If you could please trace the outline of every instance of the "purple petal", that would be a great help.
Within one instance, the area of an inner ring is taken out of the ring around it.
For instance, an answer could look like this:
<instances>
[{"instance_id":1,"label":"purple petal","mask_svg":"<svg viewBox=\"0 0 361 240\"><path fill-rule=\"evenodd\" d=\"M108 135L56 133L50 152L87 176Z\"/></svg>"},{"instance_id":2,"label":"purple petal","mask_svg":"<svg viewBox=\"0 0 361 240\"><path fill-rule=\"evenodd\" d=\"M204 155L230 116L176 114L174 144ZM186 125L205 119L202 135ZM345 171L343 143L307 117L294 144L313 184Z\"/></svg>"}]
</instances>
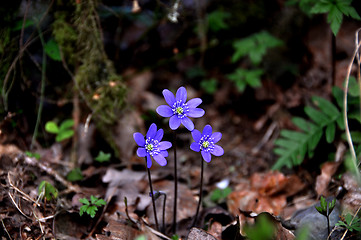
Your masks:
<instances>
[{"instance_id":1,"label":"purple petal","mask_svg":"<svg viewBox=\"0 0 361 240\"><path fill-rule=\"evenodd\" d=\"M145 141L144 137L141 133L137 132L133 134L133 137L135 141L138 145L139 146L144 147L145 145Z\"/></svg>"},{"instance_id":2,"label":"purple petal","mask_svg":"<svg viewBox=\"0 0 361 240\"><path fill-rule=\"evenodd\" d=\"M205 151L201 151L201 154L203 158L206 162L210 162L211 160L211 154L209 152Z\"/></svg>"},{"instance_id":3,"label":"purple petal","mask_svg":"<svg viewBox=\"0 0 361 240\"><path fill-rule=\"evenodd\" d=\"M207 135L211 136L212 134L212 127L210 125L206 125L203 130L202 135L205 136L203 135Z\"/></svg>"},{"instance_id":4,"label":"purple petal","mask_svg":"<svg viewBox=\"0 0 361 240\"><path fill-rule=\"evenodd\" d=\"M179 116L173 115L174 116L170 117L169 124L170 128L173 130L177 129L180 125L181 121L178 117Z\"/></svg>"},{"instance_id":5,"label":"purple petal","mask_svg":"<svg viewBox=\"0 0 361 240\"><path fill-rule=\"evenodd\" d=\"M159 129L156 133L156 134L154 138L155 140L160 141L161 141L161 140L163 137L164 132L163 129Z\"/></svg>"},{"instance_id":6,"label":"purple petal","mask_svg":"<svg viewBox=\"0 0 361 240\"><path fill-rule=\"evenodd\" d=\"M171 108L172 107L170 107L166 105L159 105L161 106L157 107L156 111L160 116L165 117L170 117L174 114Z\"/></svg>"},{"instance_id":7,"label":"purple petal","mask_svg":"<svg viewBox=\"0 0 361 240\"><path fill-rule=\"evenodd\" d=\"M220 132L216 132L212 134L211 138L215 139L212 141L215 143L216 143L221 139L222 135Z\"/></svg>"},{"instance_id":8,"label":"purple petal","mask_svg":"<svg viewBox=\"0 0 361 240\"><path fill-rule=\"evenodd\" d=\"M202 136L200 131L196 129L194 129L191 133L194 140L194 141L198 143L200 140Z\"/></svg>"},{"instance_id":9,"label":"purple petal","mask_svg":"<svg viewBox=\"0 0 361 240\"><path fill-rule=\"evenodd\" d=\"M191 108L195 108L201 104L202 102L203 101L199 98L195 98L190 100L187 102L188 107Z\"/></svg>"},{"instance_id":10,"label":"purple petal","mask_svg":"<svg viewBox=\"0 0 361 240\"><path fill-rule=\"evenodd\" d=\"M199 152L200 150L200 144L198 142L194 142L190 145L190 149L194 151Z\"/></svg>"},{"instance_id":11,"label":"purple petal","mask_svg":"<svg viewBox=\"0 0 361 240\"><path fill-rule=\"evenodd\" d=\"M161 150L165 150L171 148L172 146L171 142L167 141L163 141L159 143L159 149Z\"/></svg>"},{"instance_id":12,"label":"purple petal","mask_svg":"<svg viewBox=\"0 0 361 240\"><path fill-rule=\"evenodd\" d=\"M138 148L137 151L137 155L140 157L144 157L148 154L147 153L145 149L146 148Z\"/></svg>"},{"instance_id":13,"label":"purple petal","mask_svg":"<svg viewBox=\"0 0 361 240\"><path fill-rule=\"evenodd\" d=\"M214 150L213 148L212 154L216 156L221 156L225 153L224 152L223 148L217 145L214 145Z\"/></svg>"},{"instance_id":14,"label":"purple petal","mask_svg":"<svg viewBox=\"0 0 361 240\"><path fill-rule=\"evenodd\" d=\"M203 109L197 108L192 108L192 110L191 108L187 114L190 117L196 118L201 117L205 114L205 111Z\"/></svg>"},{"instance_id":15,"label":"purple petal","mask_svg":"<svg viewBox=\"0 0 361 240\"><path fill-rule=\"evenodd\" d=\"M165 158L162 154L158 154L153 156L154 159L159 165L164 166L167 164L167 160Z\"/></svg>"},{"instance_id":16,"label":"purple petal","mask_svg":"<svg viewBox=\"0 0 361 240\"><path fill-rule=\"evenodd\" d=\"M155 135L157 131L157 127L155 123L152 123L150 127L149 128L148 132L147 132L146 136L147 140L149 138L154 139Z\"/></svg>"},{"instance_id":17,"label":"purple petal","mask_svg":"<svg viewBox=\"0 0 361 240\"><path fill-rule=\"evenodd\" d=\"M150 168L152 165L152 161L150 155L151 154L147 154L146 159L147 157L147 168Z\"/></svg>"},{"instance_id":18,"label":"purple petal","mask_svg":"<svg viewBox=\"0 0 361 240\"><path fill-rule=\"evenodd\" d=\"M169 106L172 106L174 104L175 100L174 94L170 91L168 89L164 89L163 92L162 92L165 99L165 100Z\"/></svg>"},{"instance_id":19,"label":"purple petal","mask_svg":"<svg viewBox=\"0 0 361 240\"><path fill-rule=\"evenodd\" d=\"M187 92L185 88L183 87L181 87L177 90L176 95L176 101L183 101L181 102L186 103L187 96Z\"/></svg>"},{"instance_id":20,"label":"purple petal","mask_svg":"<svg viewBox=\"0 0 361 240\"><path fill-rule=\"evenodd\" d=\"M166 150L161 150L159 154L162 154L164 158L165 157L168 157L168 151Z\"/></svg>"},{"instance_id":21,"label":"purple petal","mask_svg":"<svg viewBox=\"0 0 361 240\"><path fill-rule=\"evenodd\" d=\"M187 117L185 117L181 119L181 123L190 131L193 131L194 129L194 125L192 121Z\"/></svg>"}]
</instances>

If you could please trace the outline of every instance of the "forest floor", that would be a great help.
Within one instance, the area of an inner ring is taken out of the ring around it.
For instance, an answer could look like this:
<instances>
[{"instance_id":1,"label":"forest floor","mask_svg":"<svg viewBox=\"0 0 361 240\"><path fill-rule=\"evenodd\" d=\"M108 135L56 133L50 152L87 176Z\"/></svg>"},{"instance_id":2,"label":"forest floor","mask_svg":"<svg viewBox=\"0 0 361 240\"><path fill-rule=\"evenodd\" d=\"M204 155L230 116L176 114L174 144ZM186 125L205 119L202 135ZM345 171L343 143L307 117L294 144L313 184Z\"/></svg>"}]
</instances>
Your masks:
<instances>
[{"instance_id":1,"label":"forest floor","mask_svg":"<svg viewBox=\"0 0 361 240\"><path fill-rule=\"evenodd\" d=\"M224 81L214 96L200 106L206 113L203 119L194 119L195 127L200 130L207 124L211 124L213 129L222 133L221 145L225 153L220 157L213 157L210 163L205 164L203 204L195 229L189 234L197 206L202 158L200 154L190 151L191 135L183 127L177 132L178 182L177 235L182 238L195 239L245 239L236 229L254 221L252 213L268 213L277 223L277 239L295 239L293 231L286 229L284 222L300 209L306 209L319 201L320 196L336 196L340 206L356 212L361 204L361 192L352 176L346 173L339 180L333 177L342 167L342 157L347 147L343 142L332 147L340 153L335 161L319 164L327 161L327 156L317 155L320 159L312 162L307 161L302 165L293 169L286 169L282 172L270 170L278 157L273 153L274 142L282 128L296 129L291 120L292 116L287 109L302 109L313 94L331 99L330 63L324 60L330 58L330 37L320 35L320 30L316 27L309 32L307 46L312 56L312 66L290 87L285 89L266 79L262 87L254 90L254 99L241 107L237 105L248 98L242 97L235 102L229 100L234 90L233 83ZM81 141L76 151L79 159L83 159L81 171L83 179L71 183L65 178L72 152L71 140L54 144L48 148L38 148L36 152L40 154L40 160L26 155L24 145L15 144L32 137L30 131L24 136L19 136L19 132L8 132L11 116L1 121L0 168L0 214L2 239L74 239L168 239L172 237L173 202L174 198L173 151L169 150L168 165L162 168L154 161L151 171L153 187L166 193L165 219L162 218L162 196L156 202L159 223L162 229L157 231L154 224L153 210L144 160L135 155L136 146L132 136L134 132L147 133L141 116L164 102L160 88L151 72L146 71L128 79L129 103L135 107L120 119L114 130L118 135L118 145L121 149L121 157L105 163L95 162L91 159L92 148L98 144L97 135L92 124L76 131ZM346 56L336 62L336 85L341 87L354 49L354 36L357 26L344 24L337 38L337 50ZM94 218L86 214L79 216L80 198L88 198L92 195L104 199L107 204L99 209ZM45 180L58 189L58 196L48 201L39 198L38 185ZM188 98L198 97L200 93L187 84ZM161 122L165 130L164 140L172 141L172 137L167 128L167 122ZM345 231L336 231L333 239L338 239ZM356 239L352 232L348 234L346 239ZM226 196L224 187L232 190ZM176 80L173 85L179 87ZM323 25L318 28L328 27Z\"/></svg>"}]
</instances>

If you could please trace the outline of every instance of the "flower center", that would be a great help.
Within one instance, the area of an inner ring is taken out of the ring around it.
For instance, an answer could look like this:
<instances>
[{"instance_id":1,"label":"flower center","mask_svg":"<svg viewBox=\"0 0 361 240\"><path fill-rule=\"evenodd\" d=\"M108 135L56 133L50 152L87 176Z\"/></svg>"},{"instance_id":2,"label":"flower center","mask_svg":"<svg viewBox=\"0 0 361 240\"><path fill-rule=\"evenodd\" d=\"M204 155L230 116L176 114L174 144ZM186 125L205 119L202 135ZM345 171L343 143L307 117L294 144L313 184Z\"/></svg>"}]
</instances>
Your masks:
<instances>
[{"instance_id":1,"label":"flower center","mask_svg":"<svg viewBox=\"0 0 361 240\"><path fill-rule=\"evenodd\" d=\"M178 114L183 114L184 111L182 107L178 107L177 106L176 111Z\"/></svg>"},{"instance_id":2,"label":"flower center","mask_svg":"<svg viewBox=\"0 0 361 240\"><path fill-rule=\"evenodd\" d=\"M203 148L208 148L210 144L208 141L204 141L202 144Z\"/></svg>"},{"instance_id":3,"label":"flower center","mask_svg":"<svg viewBox=\"0 0 361 240\"><path fill-rule=\"evenodd\" d=\"M212 138L208 135L203 135L200 140L199 142L200 146L200 149L203 150L207 152L212 152L214 148L214 139Z\"/></svg>"},{"instance_id":4,"label":"flower center","mask_svg":"<svg viewBox=\"0 0 361 240\"><path fill-rule=\"evenodd\" d=\"M146 148L148 151L152 151L153 149L153 145L152 144L148 144L147 143Z\"/></svg>"},{"instance_id":5,"label":"flower center","mask_svg":"<svg viewBox=\"0 0 361 240\"><path fill-rule=\"evenodd\" d=\"M178 116L178 118L182 118L186 117L188 112L189 112L189 108L185 102L184 104L181 100L176 102L175 102L172 107L173 114Z\"/></svg>"}]
</instances>

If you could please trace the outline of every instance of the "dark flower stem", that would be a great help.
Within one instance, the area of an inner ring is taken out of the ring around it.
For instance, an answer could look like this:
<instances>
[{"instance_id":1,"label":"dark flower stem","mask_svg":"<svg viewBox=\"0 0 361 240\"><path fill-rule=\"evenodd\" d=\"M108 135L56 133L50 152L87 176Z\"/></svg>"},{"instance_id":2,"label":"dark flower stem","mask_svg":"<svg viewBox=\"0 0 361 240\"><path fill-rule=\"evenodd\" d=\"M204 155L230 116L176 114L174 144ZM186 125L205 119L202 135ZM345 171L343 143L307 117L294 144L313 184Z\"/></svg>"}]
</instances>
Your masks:
<instances>
[{"instance_id":1,"label":"dark flower stem","mask_svg":"<svg viewBox=\"0 0 361 240\"><path fill-rule=\"evenodd\" d=\"M165 231L165 212L166 200L167 196L164 192L164 194L161 194L164 196L163 207L162 223L162 233L166 232Z\"/></svg>"},{"instance_id":2,"label":"dark flower stem","mask_svg":"<svg viewBox=\"0 0 361 240\"><path fill-rule=\"evenodd\" d=\"M197 221L200 207L202 201L203 185L203 178L204 166L204 162L201 158L201 172L200 187L199 196L199 200L197 208L195 217L193 221L192 226L196 226L195 225Z\"/></svg>"},{"instance_id":3,"label":"dark flower stem","mask_svg":"<svg viewBox=\"0 0 361 240\"><path fill-rule=\"evenodd\" d=\"M177 228L177 198L178 184L177 169L177 165L176 142L177 137L176 130L174 130L174 137L173 141L174 153L174 196L173 215L173 224L172 229L173 233L175 233Z\"/></svg>"},{"instance_id":4,"label":"dark flower stem","mask_svg":"<svg viewBox=\"0 0 361 240\"><path fill-rule=\"evenodd\" d=\"M152 182L151 177L150 170L151 169L147 168L149 184L150 188L151 195L153 207L155 223L156 225L156 229L159 231L158 219L157 218L155 202L153 191ZM145 162L147 167L147 159L145 156Z\"/></svg>"}]
</instances>

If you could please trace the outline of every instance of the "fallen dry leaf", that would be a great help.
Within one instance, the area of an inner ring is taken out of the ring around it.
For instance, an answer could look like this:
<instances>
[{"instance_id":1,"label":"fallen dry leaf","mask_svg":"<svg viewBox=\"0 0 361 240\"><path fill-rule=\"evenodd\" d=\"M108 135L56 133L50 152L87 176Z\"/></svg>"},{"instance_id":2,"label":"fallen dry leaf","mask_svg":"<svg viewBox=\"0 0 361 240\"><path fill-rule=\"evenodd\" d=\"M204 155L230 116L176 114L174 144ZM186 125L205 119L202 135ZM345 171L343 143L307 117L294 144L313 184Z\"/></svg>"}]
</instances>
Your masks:
<instances>
[{"instance_id":1,"label":"fallen dry leaf","mask_svg":"<svg viewBox=\"0 0 361 240\"><path fill-rule=\"evenodd\" d=\"M329 195L328 190L328 186L330 182L332 177L336 172L341 162L325 162L321 167L321 173L316 179L315 190L319 196L324 195L322 196L327 196Z\"/></svg>"}]
</instances>

